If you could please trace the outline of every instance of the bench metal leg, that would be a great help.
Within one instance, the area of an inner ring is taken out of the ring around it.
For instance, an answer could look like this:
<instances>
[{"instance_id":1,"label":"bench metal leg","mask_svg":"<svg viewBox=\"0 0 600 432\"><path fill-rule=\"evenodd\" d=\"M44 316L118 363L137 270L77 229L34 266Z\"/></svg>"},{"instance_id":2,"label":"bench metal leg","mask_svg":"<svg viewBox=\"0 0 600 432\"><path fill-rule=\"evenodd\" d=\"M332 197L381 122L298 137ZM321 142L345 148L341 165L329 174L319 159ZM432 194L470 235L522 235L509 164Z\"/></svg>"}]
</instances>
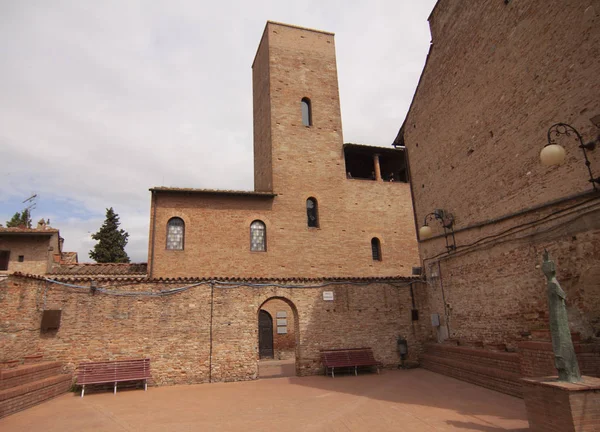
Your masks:
<instances>
[{"instance_id":1,"label":"bench metal leg","mask_svg":"<svg viewBox=\"0 0 600 432\"><path fill-rule=\"evenodd\" d=\"M357 376L357 366L355 366L355 376Z\"/></svg>"},{"instance_id":2,"label":"bench metal leg","mask_svg":"<svg viewBox=\"0 0 600 432\"><path fill-rule=\"evenodd\" d=\"M147 391L147 380L143 380L145 381L145 391Z\"/></svg>"},{"instance_id":3,"label":"bench metal leg","mask_svg":"<svg viewBox=\"0 0 600 432\"><path fill-rule=\"evenodd\" d=\"M335 367L332 367L332 378L334 378L334 371Z\"/></svg>"},{"instance_id":4,"label":"bench metal leg","mask_svg":"<svg viewBox=\"0 0 600 432\"><path fill-rule=\"evenodd\" d=\"M85 386L85 385L82 386L81 397L82 399L84 396Z\"/></svg>"},{"instance_id":5,"label":"bench metal leg","mask_svg":"<svg viewBox=\"0 0 600 432\"><path fill-rule=\"evenodd\" d=\"M114 385L114 394L118 393L117 392L117 382L115 382Z\"/></svg>"}]
</instances>

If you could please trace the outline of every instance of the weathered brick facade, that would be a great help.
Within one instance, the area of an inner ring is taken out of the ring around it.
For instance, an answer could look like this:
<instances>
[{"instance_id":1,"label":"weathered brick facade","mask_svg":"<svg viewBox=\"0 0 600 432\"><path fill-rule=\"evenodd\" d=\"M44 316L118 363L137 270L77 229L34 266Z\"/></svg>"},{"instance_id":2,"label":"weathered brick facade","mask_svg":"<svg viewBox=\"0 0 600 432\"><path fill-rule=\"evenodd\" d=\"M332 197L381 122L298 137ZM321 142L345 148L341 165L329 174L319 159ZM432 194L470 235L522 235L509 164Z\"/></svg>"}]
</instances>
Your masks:
<instances>
[{"instance_id":1,"label":"weathered brick facade","mask_svg":"<svg viewBox=\"0 0 600 432\"><path fill-rule=\"evenodd\" d=\"M286 299L295 308L294 323L296 367L299 375L319 373L321 368L319 350L329 348L371 346L377 359L392 367L399 363L395 339L401 335L408 339L412 359L416 358L429 331L428 322L411 320L409 280L399 279L364 281L351 280L333 284L328 280L300 281L262 281L272 286L248 286L248 282L222 281L150 281L143 279L97 279L97 287L126 295L117 296L99 292L94 294L88 289L74 288L29 277L11 276L0 282L0 307L3 312L0 335L0 361L19 359L29 354L42 353L44 358L64 362L70 370L83 361L151 357L153 381L159 385L255 379L257 375L258 310L269 298ZM60 329L40 334L41 314L43 309L62 309ZM161 296L150 296L141 294L195 285L182 292ZM417 307L426 308L425 293L417 284L414 290ZM64 282L89 287L90 281L67 278ZM334 292L334 301L324 301L321 293L326 290ZM299 287L289 288L275 285L290 284Z\"/></svg>"},{"instance_id":2,"label":"weathered brick facade","mask_svg":"<svg viewBox=\"0 0 600 432\"><path fill-rule=\"evenodd\" d=\"M334 41L333 34L269 22L266 27L253 65L254 111L255 192L240 194L215 191L152 188L149 258L150 277L350 277L409 276L413 266L419 264L409 183L347 179L344 155ZM173 217L181 218L185 224L184 250L166 250L167 223ZM250 223L259 219L266 224L267 252L251 252L250 247ZM319 228L307 227L306 200L311 197L318 201ZM311 98L312 126L303 125L300 102L304 97ZM381 241L382 261L373 260L370 242L375 236Z\"/></svg>"},{"instance_id":3,"label":"weathered brick facade","mask_svg":"<svg viewBox=\"0 0 600 432\"><path fill-rule=\"evenodd\" d=\"M5 270L0 269L0 275L18 272L41 275L49 272L53 264L53 255L60 252L59 230L44 227L40 229L14 228L0 228L0 251L9 251L9 257L8 268Z\"/></svg>"},{"instance_id":4,"label":"weathered brick facade","mask_svg":"<svg viewBox=\"0 0 600 432\"><path fill-rule=\"evenodd\" d=\"M571 328L586 339L600 336L600 195L592 189L582 153L572 136L559 140L568 153L564 165L553 167L541 166L539 153L547 142L547 131L553 123L564 122L574 125L588 142L599 135L600 87L598 72L600 65L600 6L594 1L505 2L496 0L464 1L440 0L429 18L433 42L413 103L396 142L405 144L409 154L415 212L420 226L427 214L439 208L454 214L457 251L447 254L443 236L420 241L420 256L429 281L431 309L442 317L441 339L448 328L450 337L487 343L504 343L513 348L533 330L547 328L546 282L540 266L543 249L547 248L557 265L557 277L568 296L567 304ZM600 151L588 153L595 176L600 175ZM441 224L432 221L433 234L442 234Z\"/></svg>"}]
</instances>

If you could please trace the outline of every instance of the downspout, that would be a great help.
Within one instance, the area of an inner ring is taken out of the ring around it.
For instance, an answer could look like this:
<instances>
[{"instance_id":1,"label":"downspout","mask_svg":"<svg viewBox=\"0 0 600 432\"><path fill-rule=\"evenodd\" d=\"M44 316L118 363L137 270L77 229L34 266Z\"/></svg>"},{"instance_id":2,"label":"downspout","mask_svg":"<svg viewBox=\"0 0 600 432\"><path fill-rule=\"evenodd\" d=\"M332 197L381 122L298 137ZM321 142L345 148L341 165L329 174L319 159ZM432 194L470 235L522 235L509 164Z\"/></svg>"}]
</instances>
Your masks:
<instances>
[{"instance_id":1,"label":"downspout","mask_svg":"<svg viewBox=\"0 0 600 432\"><path fill-rule=\"evenodd\" d=\"M150 267L148 271L148 278L152 278L154 262L154 257L156 229L155 225L156 221L156 192L152 190L152 201L151 199L152 207L152 223L151 227L152 231L151 242Z\"/></svg>"},{"instance_id":2,"label":"downspout","mask_svg":"<svg viewBox=\"0 0 600 432\"><path fill-rule=\"evenodd\" d=\"M211 282L211 289L210 312L210 318L209 341L209 383L212 383L212 364L213 342L213 314L214 308L213 310L214 300L214 282Z\"/></svg>"}]
</instances>

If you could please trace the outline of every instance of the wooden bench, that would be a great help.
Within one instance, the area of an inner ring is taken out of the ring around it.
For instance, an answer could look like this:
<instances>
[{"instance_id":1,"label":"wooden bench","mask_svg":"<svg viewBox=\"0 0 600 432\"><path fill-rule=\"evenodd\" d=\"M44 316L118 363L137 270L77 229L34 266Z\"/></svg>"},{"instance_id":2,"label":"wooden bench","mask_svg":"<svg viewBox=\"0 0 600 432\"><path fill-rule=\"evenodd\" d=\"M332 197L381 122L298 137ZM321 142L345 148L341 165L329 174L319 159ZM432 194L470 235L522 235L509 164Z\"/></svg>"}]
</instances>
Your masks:
<instances>
[{"instance_id":1,"label":"wooden bench","mask_svg":"<svg viewBox=\"0 0 600 432\"><path fill-rule=\"evenodd\" d=\"M118 382L143 380L145 392L147 389L147 379L151 378L150 371L150 358L140 359L111 361L82 363L77 366L77 384L82 386L81 397L84 397L85 387L88 384L99 384L114 383L114 392L116 395Z\"/></svg>"},{"instance_id":2,"label":"wooden bench","mask_svg":"<svg viewBox=\"0 0 600 432\"><path fill-rule=\"evenodd\" d=\"M355 376L357 373L358 367L377 367L377 374L382 364L375 359L371 348L351 348L347 349L321 350L321 354L322 362L325 368L325 373L327 376L329 369L333 378L335 377L335 369L348 368L354 368Z\"/></svg>"}]
</instances>

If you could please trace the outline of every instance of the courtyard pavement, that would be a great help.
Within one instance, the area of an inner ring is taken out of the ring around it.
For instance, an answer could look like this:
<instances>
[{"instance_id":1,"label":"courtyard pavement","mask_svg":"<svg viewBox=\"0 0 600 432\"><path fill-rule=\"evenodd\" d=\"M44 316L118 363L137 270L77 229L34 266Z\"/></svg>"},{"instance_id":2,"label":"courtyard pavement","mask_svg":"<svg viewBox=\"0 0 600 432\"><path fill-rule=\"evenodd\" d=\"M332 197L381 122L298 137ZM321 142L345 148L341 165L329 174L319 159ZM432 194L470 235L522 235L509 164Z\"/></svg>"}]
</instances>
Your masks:
<instances>
[{"instance_id":1,"label":"courtyard pavement","mask_svg":"<svg viewBox=\"0 0 600 432\"><path fill-rule=\"evenodd\" d=\"M481 431L492 432L529 430L523 400L420 369L385 371L380 374L343 375L335 378L320 376L262 379L257 381L148 388L147 392L139 390L90 394L81 399L78 394L68 394L0 420L0 430L4 432L19 431L43 431L47 432L86 431L178 431L323 431Z\"/></svg>"}]
</instances>

